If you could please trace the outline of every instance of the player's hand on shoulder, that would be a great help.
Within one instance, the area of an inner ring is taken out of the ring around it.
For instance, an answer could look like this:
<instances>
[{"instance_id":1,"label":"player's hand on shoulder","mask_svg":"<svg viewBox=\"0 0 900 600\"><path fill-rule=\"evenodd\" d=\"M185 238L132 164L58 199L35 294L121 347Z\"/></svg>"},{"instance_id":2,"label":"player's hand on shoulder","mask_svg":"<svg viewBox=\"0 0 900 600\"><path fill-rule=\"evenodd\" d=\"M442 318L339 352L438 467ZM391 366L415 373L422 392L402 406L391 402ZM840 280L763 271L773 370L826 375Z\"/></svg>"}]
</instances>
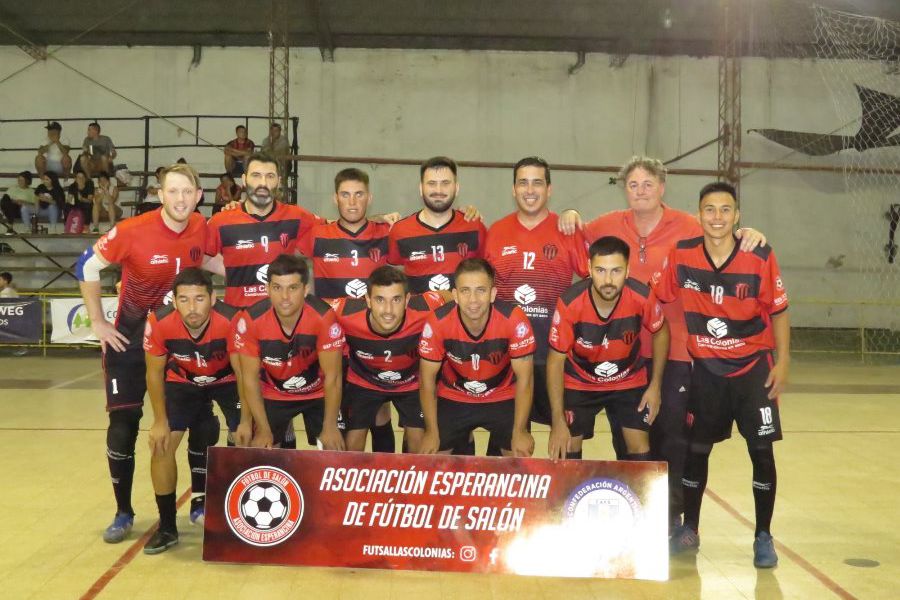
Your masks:
<instances>
[{"instance_id":1,"label":"player's hand on shoulder","mask_svg":"<svg viewBox=\"0 0 900 600\"><path fill-rule=\"evenodd\" d=\"M148 443L151 455L158 456L163 456L167 451L170 438L170 429L167 422L156 420L150 428L148 438Z\"/></svg>"},{"instance_id":2,"label":"player's hand on shoulder","mask_svg":"<svg viewBox=\"0 0 900 600\"><path fill-rule=\"evenodd\" d=\"M565 423L552 425L548 441L548 457L551 459L565 459L571 436L568 427Z\"/></svg>"},{"instance_id":3,"label":"player's hand on shoulder","mask_svg":"<svg viewBox=\"0 0 900 600\"><path fill-rule=\"evenodd\" d=\"M402 215L398 212L385 213L387 214L377 215L373 216L371 220L374 222L378 222L387 224L391 227L401 219Z\"/></svg>"},{"instance_id":4,"label":"player's hand on shoulder","mask_svg":"<svg viewBox=\"0 0 900 600\"><path fill-rule=\"evenodd\" d=\"M740 249L745 252L750 252L759 247L764 247L767 243L767 239L764 234L752 228L746 227L738 229L735 233L735 235L740 241Z\"/></svg>"},{"instance_id":5,"label":"player's hand on shoulder","mask_svg":"<svg viewBox=\"0 0 900 600\"><path fill-rule=\"evenodd\" d=\"M222 208L223 212L224 211L238 210L241 206L241 202L238 200L232 200L225 204Z\"/></svg>"},{"instance_id":6,"label":"player's hand on shoulder","mask_svg":"<svg viewBox=\"0 0 900 600\"><path fill-rule=\"evenodd\" d=\"M324 426L320 435L319 440L324 450L343 451L346 449L343 437L336 425Z\"/></svg>"},{"instance_id":7,"label":"player's hand on shoulder","mask_svg":"<svg viewBox=\"0 0 900 600\"><path fill-rule=\"evenodd\" d=\"M527 431L514 431L512 435L511 448L512 456L517 457L529 457L533 456L535 444L533 436Z\"/></svg>"},{"instance_id":8,"label":"player's hand on shoulder","mask_svg":"<svg viewBox=\"0 0 900 600\"><path fill-rule=\"evenodd\" d=\"M94 335L100 342L102 351L105 352L110 348L118 352L124 352L128 343L128 338L116 329L114 325L105 319L96 319L91 321L91 328Z\"/></svg>"},{"instance_id":9,"label":"player's hand on shoulder","mask_svg":"<svg viewBox=\"0 0 900 600\"><path fill-rule=\"evenodd\" d=\"M482 215L478 209L473 205L468 205L463 208L464 217L464 221L469 222L478 220L482 220Z\"/></svg>"},{"instance_id":10,"label":"player's hand on shoulder","mask_svg":"<svg viewBox=\"0 0 900 600\"><path fill-rule=\"evenodd\" d=\"M584 228L584 224L580 214L576 209L566 209L559 215L558 224L558 230L566 235L571 235Z\"/></svg>"}]
</instances>

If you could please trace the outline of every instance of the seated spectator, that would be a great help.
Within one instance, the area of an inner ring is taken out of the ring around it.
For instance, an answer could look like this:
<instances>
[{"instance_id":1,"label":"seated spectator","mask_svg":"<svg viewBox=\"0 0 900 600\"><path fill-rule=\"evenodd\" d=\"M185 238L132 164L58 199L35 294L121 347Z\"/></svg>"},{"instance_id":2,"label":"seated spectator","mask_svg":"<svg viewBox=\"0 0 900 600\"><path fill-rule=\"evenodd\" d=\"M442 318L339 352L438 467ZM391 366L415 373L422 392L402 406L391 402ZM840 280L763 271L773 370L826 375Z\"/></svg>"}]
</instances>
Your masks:
<instances>
[{"instance_id":1,"label":"seated spectator","mask_svg":"<svg viewBox=\"0 0 900 600\"><path fill-rule=\"evenodd\" d=\"M13 277L11 273L7 272L2 272L0 275L0 298L18 298L18 291L13 287L12 283Z\"/></svg>"},{"instance_id":2,"label":"seated spectator","mask_svg":"<svg viewBox=\"0 0 900 600\"><path fill-rule=\"evenodd\" d=\"M54 121L46 126L47 134L46 143L38 148L34 163L39 177L42 177L45 172L52 172L65 179L69 178L72 168L72 159L69 154L70 148L67 141L61 141L62 126L58 122Z\"/></svg>"},{"instance_id":3,"label":"seated spectator","mask_svg":"<svg viewBox=\"0 0 900 600\"><path fill-rule=\"evenodd\" d=\"M112 172L114 168L113 162L117 154L112 140L107 136L100 134L101 128L98 123L93 122L88 125L87 136L83 142L83 151L79 160L80 166L89 179L95 174L101 172Z\"/></svg>"},{"instance_id":4,"label":"seated spectator","mask_svg":"<svg viewBox=\"0 0 900 600\"><path fill-rule=\"evenodd\" d=\"M75 180L67 189L68 199L67 197L68 212L75 210L80 211L82 217L81 222L90 225L93 211L95 188L93 181L85 176L84 172L79 171L75 175Z\"/></svg>"},{"instance_id":5,"label":"seated spectator","mask_svg":"<svg viewBox=\"0 0 900 600\"><path fill-rule=\"evenodd\" d=\"M255 148L254 142L248 138L247 127L240 125L235 128L236 138L227 143L224 148L224 164L226 171L235 179L240 178L245 172L245 162L247 157L254 152Z\"/></svg>"},{"instance_id":6,"label":"seated spectator","mask_svg":"<svg viewBox=\"0 0 900 600\"><path fill-rule=\"evenodd\" d=\"M100 173L98 179L98 184L95 189L93 200L92 215L92 220L93 226L91 230L93 233L99 232L99 225L102 215L102 211L106 212L110 224L110 228L114 227L118 216L122 213L117 204L119 193L118 187L112 182L108 173Z\"/></svg>"},{"instance_id":7,"label":"seated spectator","mask_svg":"<svg viewBox=\"0 0 900 600\"><path fill-rule=\"evenodd\" d=\"M212 210L212 214L215 214L232 201L240 201L241 197L241 188L235 183L235 179L229 173L225 173L220 178L220 185L216 188L215 201Z\"/></svg>"},{"instance_id":8,"label":"seated spectator","mask_svg":"<svg viewBox=\"0 0 900 600\"><path fill-rule=\"evenodd\" d=\"M59 182L58 176L53 171L47 171L41 178L41 183L35 188L35 195L37 196L39 208L39 217L47 218L52 227L51 232L56 233L56 226L60 217L65 211L65 192Z\"/></svg>"},{"instance_id":9,"label":"seated spectator","mask_svg":"<svg viewBox=\"0 0 900 600\"><path fill-rule=\"evenodd\" d=\"M156 184L148 184L145 194L140 203L137 210L137 214L141 214L159 208L161 201L159 193L160 191L160 176L165 167L159 166L154 173Z\"/></svg>"},{"instance_id":10,"label":"seated spectator","mask_svg":"<svg viewBox=\"0 0 900 600\"><path fill-rule=\"evenodd\" d=\"M21 219L26 227L26 231L30 230L30 217L35 211L38 203L34 189L30 188L32 181L32 174L28 171L22 171L17 176L17 184L10 187L0 200L0 208L11 227L16 219Z\"/></svg>"},{"instance_id":11,"label":"seated spectator","mask_svg":"<svg viewBox=\"0 0 900 600\"><path fill-rule=\"evenodd\" d=\"M282 129L279 123L273 122L270 126L269 135L262 142L261 152L275 157L279 159L290 154L290 144L286 137L282 136Z\"/></svg>"}]
</instances>

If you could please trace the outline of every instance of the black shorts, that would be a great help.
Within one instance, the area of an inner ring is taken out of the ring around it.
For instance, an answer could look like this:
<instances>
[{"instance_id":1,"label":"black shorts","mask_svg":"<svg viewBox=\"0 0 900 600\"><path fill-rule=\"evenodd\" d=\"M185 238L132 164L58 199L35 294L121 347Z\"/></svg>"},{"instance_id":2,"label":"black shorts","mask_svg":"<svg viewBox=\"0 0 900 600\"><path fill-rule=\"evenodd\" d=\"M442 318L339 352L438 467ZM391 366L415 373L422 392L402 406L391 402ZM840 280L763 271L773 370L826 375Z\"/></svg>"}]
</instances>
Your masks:
<instances>
[{"instance_id":1,"label":"black shorts","mask_svg":"<svg viewBox=\"0 0 900 600\"><path fill-rule=\"evenodd\" d=\"M146 389L146 369L144 352L142 348L130 348L120 353L108 347L102 358L108 411L119 410L143 406Z\"/></svg>"},{"instance_id":2,"label":"black shorts","mask_svg":"<svg viewBox=\"0 0 900 600\"><path fill-rule=\"evenodd\" d=\"M183 431L194 428L204 421L214 418L212 410L212 388L206 388L191 384L165 381L165 392L166 408L170 431Z\"/></svg>"},{"instance_id":3,"label":"black shorts","mask_svg":"<svg viewBox=\"0 0 900 600\"><path fill-rule=\"evenodd\" d=\"M533 371L533 398L530 416L530 421L547 425L552 425L552 413L547 389L546 376L546 364L541 364L535 363Z\"/></svg>"},{"instance_id":4,"label":"black shorts","mask_svg":"<svg viewBox=\"0 0 900 600\"><path fill-rule=\"evenodd\" d=\"M437 406L438 425L441 450L467 447L470 435L474 429L481 427L489 431L493 440L502 449L509 450L511 446L512 433L514 425L515 400L508 400L485 403L471 403L454 401L438 397Z\"/></svg>"},{"instance_id":5,"label":"black shorts","mask_svg":"<svg viewBox=\"0 0 900 600\"><path fill-rule=\"evenodd\" d=\"M217 403L225 419L229 432L235 432L241 420L241 408L240 399L236 383L227 383L218 385L208 388L212 399Z\"/></svg>"},{"instance_id":6,"label":"black shorts","mask_svg":"<svg viewBox=\"0 0 900 600\"><path fill-rule=\"evenodd\" d=\"M570 434L575 437L580 436L589 440L593 435L596 415L605 408L611 427L614 422L618 427L649 431L649 408L645 407L642 411L637 411L642 399L646 386L626 390L606 391L588 391L564 389L564 408Z\"/></svg>"},{"instance_id":7,"label":"black shorts","mask_svg":"<svg viewBox=\"0 0 900 600\"><path fill-rule=\"evenodd\" d=\"M346 421L348 430L368 429L375 425L376 414L385 402L392 402L396 408L399 415L399 426L404 427L424 428L424 420L421 408L418 391L394 393L373 390L349 383L344 386L343 396L344 400L344 417Z\"/></svg>"},{"instance_id":8,"label":"black shorts","mask_svg":"<svg viewBox=\"0 0 900 600\"><path fill-rule=\"evenodd\" d=\"M772 355L766 352L749 371L739 376L724 377L713 374L697 362L693 366L687 417L688 437L691 442L714 443L730 438L733 422L737 422L739 431L749 445L758 440L769 442L783 439L777 398L772 400L767 397L769 391L764 385L772 366Z\"/></svg>"},{"instance_id":9,"label":"black shorts","mask_svg":"<svg viewBox=\"0 0 900 600\"><path fill-rule=\"evenodd\" d=\"M266 414L273 436L273 440L275 444L283 443L288 424L299 414L303 414L308 444L314 445L322 430L324 418L324 399L290 401L264 399L264 403Z\"/></svg>"}]
</instances>

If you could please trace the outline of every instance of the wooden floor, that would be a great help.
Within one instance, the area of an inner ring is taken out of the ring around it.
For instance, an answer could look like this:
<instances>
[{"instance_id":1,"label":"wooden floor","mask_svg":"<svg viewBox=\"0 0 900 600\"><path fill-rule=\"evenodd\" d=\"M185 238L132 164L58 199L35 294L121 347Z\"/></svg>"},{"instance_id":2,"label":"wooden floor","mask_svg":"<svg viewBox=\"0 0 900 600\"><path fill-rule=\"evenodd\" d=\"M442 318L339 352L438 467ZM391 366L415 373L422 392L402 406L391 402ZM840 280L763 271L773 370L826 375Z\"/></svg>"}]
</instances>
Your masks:
<instances>
[{"instance_id":1,"label":"wooden floor","mask_svg":"<svg viewBox=\"0 0 900 600\"><path fill-rule=\"evenodd\" d=\"M781 398L785 440L776 445L779 479L773 532L779 545L780 566L772 571L756 571L751 562L753 508L749 464L744 444L738 437L716 447L711 460L709 486L702 513L702 550L696 558L673 558L668 583L309 568L260 567L205 564L200 560L202 531L190 525L184 507L179 512L180 545L160 556L143 556L141 535L155 524L156 510L150 483L145 431L140 436L134 497L137 514L133 535L120 545L105 544L100 536L114 513L105 456L105 418L98 358L17 358L0 348L0 512L7 521L0 534L0 598L102 598L355 598L378 599L530 598L709 598L713 599L748 598L898 598L900 590L900 367L846 365L795 358L790 391ZM608 430L586 445L586 458L611 458ZM535 432L540 456L546 447L546 430ZM189 473L181 451L180 473ZM187 477L181 477L179 493L187 489ZM141 426L149 427L150 415L146 414ZM478 437L479 452L486 441Z\"/></svg>"}]
</instances>

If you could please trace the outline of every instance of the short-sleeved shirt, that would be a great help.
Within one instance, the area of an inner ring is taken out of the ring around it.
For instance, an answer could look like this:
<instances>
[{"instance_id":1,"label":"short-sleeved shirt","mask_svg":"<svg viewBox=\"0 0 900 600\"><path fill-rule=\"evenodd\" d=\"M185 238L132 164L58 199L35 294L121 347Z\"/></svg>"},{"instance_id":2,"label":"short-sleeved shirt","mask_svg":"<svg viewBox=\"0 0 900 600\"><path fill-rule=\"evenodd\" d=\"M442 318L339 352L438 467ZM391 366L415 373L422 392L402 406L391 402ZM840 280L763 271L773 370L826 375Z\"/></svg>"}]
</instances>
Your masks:
<instances>
[{"instance_id":1,"label":"short-sleeved shirt","mask_svg":"<svg viewBox=\"0 0 900 600\"><path fill-rule=\"evenodd\" d=\"M628 278L612 311L604 318L598 310L592 292L592 280L584 280L574 285L559 298L549 336L550 347L566 356L564 373L566 389L589 391L611 391L637 388L647 384L647 375L641 350L640 332L643 328L652 334L660 330L665 320L662 310L648 285Z\"/></svg>"},{"instance_id":2,"label":"short-sleeved shirt","mask_svg":"<svg viewBox=\"0 0 900 600\"><path fill-rule=\"evenodd\" d=\"M404 319L392 334L382 334L375 331L371 324L370 313L364 298L341 298L334 305L338 320L344 330L347 348L349 368L347 374L347 382L368 389L385 392L409 392L418 389L418 348L420 335L427 319L433 311L444 304L442 297L434 291L419 295L412 295L406 308Z\"/></svg>"},{"instance_id":3,"label":"short-sleeved shirt","mask_svg":"<svg viewBox=\"0 0 900 600\"><path fill-rule=\"evenodd\" d=\"M85 136L82 146L83 150L92 156L111 156L115 149L113 142L107 135L100 135L94 139Z\"/></svg>"},{"instance_id":4,"label":"short-sleeved shirt","mask_svg":"<svg viewBox=\"0 0 900 600\"><path fill-rule=\"evenodd\" d=\"M238 138L234 138L226 144L227 147L235 150L244 151L252 153L255 148L255 143L248 138L242 139Z\"/></svg>"},{"instance_id":5,"label":"short-sleeved shirt","mask_svg":"<svg viewBox=\"0 0 900 600\"><path fill-rule=\"evenodd\" d=\"M19 203L37 206L38 202L34 189L30 187L26 188L22 188L15 184L7 189L6 194L13 200Z\"/></svg>"},{"instance_id":6,"label":"short-sleeved shirt","mask_svg":"<svg viewBox=\"0 0 900 600\"><path fill-rule=\"evenodd\" d=\"M587 277L587 255L585 241L581 232L568 236L558 231L558 215L551 213L533 229L528 229L519 221L517 213L513 213L494 223L488 230L484 256L492 265L496 272L497 299L517 303L529 318L537 341L535 364L545 364L548 349L547 342L552 318L559 296L573 284L573 277Z\"/></svg>"},{"instance_id":7,"label":"short-sleeved shirt","mask_svg":"<svg viewBox=\"0 0 900 600\"><path fill-rule=\"evenodd\" d=\"M492 306L485 329L478 335L471 335L462 321L457 304L452 302L440 307L428 319L420 336L419 354L422 359L442 363L437 386L437 395L448 400L471 403L489 403L515 398L515 379L510 360L532 355L535 350L535 339L529 320L517 305L496 300Z\"/></svg>"},{"instance_id":8,"label":"short-sleeved shirt","mask_svg":"<svg viewBox=\"0 0 900 600\"><path fill-rule=\"evenodd\" d=\"M338 323L334 312L326 302L313 296L308 296L293 331L285 333L269 300L265 299L244 310L235 324L234 349L241 354L259 358L261 391L264 399L278 401L290 401L319 399L324 397L324 376L318 361L319 353L333 350L341 352L344 346L343 330Z\"/></svg>"},{"instance_id":9,"label":"short-sleeved shirt","mask_svg":"<svg viewBox=\"0 0 900 600\"><path fill-rule=\"evenodd\" d=\"M589 244L602 237L607 236L616 236L626 242L630 247L629 276L647 284L656 272L660 271L667 256L676 243L682 240L694 238L703 234L702 229L695 215L663 205L663 217L646 238L640 236L635 223L633 210L614 211L601 216L586 225L584 232ZM687 347L687 331L680 299L662 306L670 328L670 344L669 359L687 362L691 360ZM645 356L649 356L650 345L648 336L644 333L643 346Z\"/></svg>"},{"instance_id":10,"label":"short-sleeved shirt","mask_svg":"<svg viewBox=\"0 0 900 600\"><path fill-rule=\"evenodd\" d=\"M434 228L421 221L419 212L402 219L391 228L389 238L389 263L403 267L409 280L410 292L417 293L451 289L453 273L460 262L467 258L480 258L484 256L484 244L486 236L486 228L480 220L466 222L462 211L454 210L451 220L439 228Z\"/></svg>"},{"instance_id":11,"label":"short-sleeved shirt","mask_svg":"<svg viewBox=\"0 0 900 600\"><path fill-rule=\"evenodd\" d=\"M290 153L290 143L284 135L281 135L273 141L268 136L263 140L261 148L263 152L277 156L285 155Z\"/></svg>"},{"instance_id":12,"label":"short-sleeved shirt","mask_svg":"<svg viewBox=\"0 0 900 600\"><path fill-rule=\"evenodd\" d=\"M719 267L715 266L705 249L703 236L679 242L669 255L662 273L654 278L653 289L660 301L670 302L678 298L682 301L688 336L688 349L692 357L709 371L720 376L737 376L750 370L764 352L774 349L774 337L770 318L788 308L788 299L774 253L769 246L760 247L752 252L741 252L737 241L730 257Z\"/></svg>"},{"instance_id":13,"label":"short-sleeved shirt","mask_svg":"<svg viewBox=\"0 0 900 600\"><path fill-rule=\"evenodd\" d=\"M65 154L69 151L69 146L67 142L62 140L56 142L52 142L48 139L46 144L44 144L39 148L44 148L43 153L48 161L56 162L60 162Z\"/></svg>"},{"instance_id":14,"label":"short-sleeved shirt","mask_svg":"<svg viewBox=\"0 0 900 600\"><path fill-rule=\"evenodd\" d=\"M211 308L208 323L198 337L193 337L173 304L163 306L150 314L145 327L143 345L145 351L153 356L167 356L166 381L196 385L202 387L235 382L236 378L228 355L235 352L233 345L233 330L240 310L217 301Z\"/></svg>"},{"instance_id":15,"label":"short-sleeved shirt","mask_svg":"<svg viewBox=\"0 0 900 600\"><path fill-rule=\"evenodd\" d=\"M68 194L74 197L75 202L89 202L88 198L92 196L95 192L95 187L92 180L87 179L83 188L79 189L76 182L71 183L67 188Z\"/></svg>"},{"instance_id":16,"label":"short-sleeved shirt","mask_svg":"<svg viewBox=\"0 0 900 600\"><path fill-rule=\"evenodd\" d=\"M226 271L225 282L226 287L225 298L226 303L241 307L248 306L266 297L266 290L268 265L281 254L293 254L297 251L299 241L306 236L320 219L302 207L276 202L268 215L258 216L247 213L245 208L222 211L212 216L209 222L210 233L206 253L211 256L222 254Z\"/></svg>"},{"instance_id":17,"label":"short-sleeved shirt","mask_svg":"<svg viewBox=\"0 0 900 600\"><path fill-rule=\"evenodd\" d=\"M387 263L389 224L367 221L359 231L351 232L338 222L316 224L310 233L300 241L299 248L301 253L312 259L316 296L328 300L332 300L347 296L358 298L364 296L367 290L366 281L373 270Z\"/></svg>"},{"instance_id":18,"label":"short-sleeved shirt","mask_svg":"<svg viewBox=\"0 0 900 600\"><path fill-rule=\"evenodd\" d=\"M201 267L204 258L203 249L207 242L207 229L204 217L194 212L190 217L187 227L181 233L171 230L163 220L160 208L120 222L97 241L96 246L102 256L107 262L120 264L122 268L122 280L119 305L116 321L116 328L130 340L129 347L141 348L144 326L148 313L162 306L176 275L187 267Z\"/></svg>"}]
</instances>

